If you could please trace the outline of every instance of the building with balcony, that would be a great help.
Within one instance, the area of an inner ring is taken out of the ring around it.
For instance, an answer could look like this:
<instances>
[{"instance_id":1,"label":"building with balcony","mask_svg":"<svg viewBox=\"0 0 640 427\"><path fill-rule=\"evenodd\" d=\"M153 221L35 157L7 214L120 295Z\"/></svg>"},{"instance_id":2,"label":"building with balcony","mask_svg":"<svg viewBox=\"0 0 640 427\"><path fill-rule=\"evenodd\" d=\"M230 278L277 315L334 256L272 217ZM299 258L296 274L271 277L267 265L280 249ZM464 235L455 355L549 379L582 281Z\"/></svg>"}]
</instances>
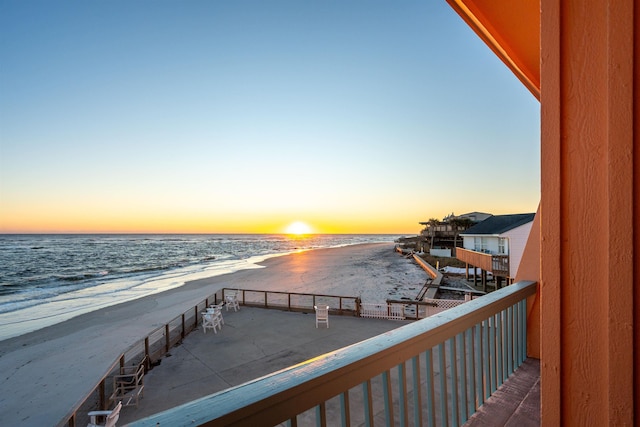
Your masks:
<instances>
[{"instance_id":1,"label":"building with balcony","mask_svg":"<svg viewBox=\"0 0 640 427\"><path fill-rule=\"evenodd\" d=\"M434 219L418 223L424 226L420 233L422 246L417 249L425 252L429 252L433 255L438 256L455 256L455 252L460 242L458 239L461 233L476 224L492 216L492 214L480 212L471 212L466 214L458 215L450 214L441 221ZM434 248L439 252L433 253Z\"/></svg>"},{"instance_id":2,"label":"building with balcony","mask_svg":"<svg viewBox=\"0 0 640 427\"><path fill-rule=\"evenodd\" d=\"M456 253L456 257L466 263L467 279L469 275L469 267L472 267L474 283L477 279L476 268L481 268L482 287L486 290L487 273L491 273L496 282L496 288L500 288L503 283L510 284L515 277L528 239L535 214L528 213L526 214L498 215L490 217L461 233L464 248L459 248Z\"/></svg>"}]
</instances>

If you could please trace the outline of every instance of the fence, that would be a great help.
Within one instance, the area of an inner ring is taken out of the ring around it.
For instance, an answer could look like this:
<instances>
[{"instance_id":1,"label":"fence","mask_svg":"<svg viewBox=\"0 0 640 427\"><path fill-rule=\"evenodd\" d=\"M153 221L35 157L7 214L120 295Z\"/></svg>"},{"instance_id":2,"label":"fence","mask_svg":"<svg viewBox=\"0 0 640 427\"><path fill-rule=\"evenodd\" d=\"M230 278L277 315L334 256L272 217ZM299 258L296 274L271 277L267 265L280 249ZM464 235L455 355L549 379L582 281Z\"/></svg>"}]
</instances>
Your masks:
<instances>
[{"instance_id":1,"label":"fence","mask_svg":"<svg viewBox=\"0 0 640 427\"><path fill-rule=\"evenodd\" d=\"M380 303L382 304L361 303L360 314L359 312L360 317L369 318L379 318L393 320L405 320L404 306L398 304Z\"/></svg>"},{"instance_id":2,"label":"fence","mask_svg":"<svg viewBox=\"0 0 640 427\"><path fill-rule=\"evenodd\" d=\"M465 300L459 300L437 299L425 299L425 303L428 303L424 306L424 312L418 317L422 318L431 316L437 314L441 312L460 305L471 299L469 294L465 295Z\"/></svg>"},{"instance_id":3,"label":"fence","mask_svg":"<svg viewBox=\"0 0 640 427\"><path fill-rule=\"evenodd\" d=\"M247 306L282 309L290 311L313 312L315 305L328 305L332 314L348 315L391 319L396 320L419 317L408 315L405 311L413 305L424 307L431 303L408 301L390 301L380 304L362 304L358 297L257 290L233 289L225 288L203 300L166 324L154 330L123 353L106 371L101 380L88 395L81 399L58 425L73 427L88 424L87 412L95 410L109 408L109 397L113 392L113 386L109 379L120 373L120 367L137 365L146 357L145 373L174 346L182 340L187 334L196 329L201 321L200 314L206 307L224 300L225 292L231 291L236 292L240 303ZM422 317L428 315L425 310Z\"/></svg>"},{"instance_id":4,"label":"fence","mask_svg":"<svg viewBox=\"0 0 640 427\"><path fill-rule=\"evenodd\" d=\"M166 324L154 330L119 356L107 370L98 384L70 410L68 414L58 423L59 427L66 426L71 427L87 425L89 420L87 415L88 411L107 409L110 403L109 398L113 392L113 384L109 380L114 376L120 373L120 368L126 366L136 366L146 357L145 373L175 345L181 341L187 334L196 329L201 321L200 314L209 305L224 301L225 291L238 292L238 298L241 304L249 306L284 309L291 311L313 312L313 305L325 304L331 306L331 314L358 315L360 301L358 297L324 295L270 291L238 290L225 288L218 292L207 297Z\"/></svg>"},{"instance_id":5,"label":"fence","mask_svg":"<svg viewBox=\"0 0 640 427\"><path fill-rule=\"evenodd\" d=\"M352 315L357 316L360 309L360 301L359 297L300 293L277 291L253 290L246 290L244 289L234 290L228 289L238 293L239 302L243 305L257 307L285 309L289 311L313 312L315 305L329 305L331 314Z\"/></svg>"},{"instance_id":6,"label":"fence","mask_svg":"<svg viewBox=\"0 0 640 427\"><path fill-rule=\"evenodd\" d=\"M144 359L146 364L145 373L176 344L194 329L198 327L200 314L206 307L221 300L221 296L216 293L204 299L194 306L164 325L154 330L141 340L122 353L107 370L100 381L89 394L80 400L58 424L59 427L64 426L74 427L87 425L89 421L87 414L89 411L105 409L109 406L109 397L113 392L113 385L110 379L120 373L120 368L126 366L136 366Z\"/></svg>"},{"instance_id":7,"label":"fence","mask_svg":"<svg viewBox=\"0 0 640 427\"><path fill-rule=\"evenodd\" d=\"M374 421L388 425L462 425L526 359L526 325L527 317L526 298L536 293L536 282L520 282L434 316L404 326L384 334L244 384L208 396L132 423L132 427L158 426L237 426L276 425L285 422L289 425L327 425L328 420L348 425L373 425Z\"/></svg>"}]
</instances>

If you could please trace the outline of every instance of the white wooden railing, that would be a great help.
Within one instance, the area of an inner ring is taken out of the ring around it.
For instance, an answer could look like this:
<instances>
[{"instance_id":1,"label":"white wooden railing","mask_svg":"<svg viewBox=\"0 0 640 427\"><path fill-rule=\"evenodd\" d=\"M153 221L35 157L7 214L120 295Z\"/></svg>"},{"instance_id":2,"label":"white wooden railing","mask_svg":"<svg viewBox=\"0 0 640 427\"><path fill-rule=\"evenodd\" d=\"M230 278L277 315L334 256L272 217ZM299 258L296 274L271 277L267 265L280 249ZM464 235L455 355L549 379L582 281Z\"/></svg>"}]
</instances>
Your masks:
<instances>
[{"instance_id":1,"label":"white wooden railing","mask_svg":"<svg viewBox=\"0 0 640 427\"><path fill-rule=\"evenodd\" d=\"M365 318L374 318L394 320L405 320L404 306L400 304L376 303L360 303L360 309L359 316Z\"/></svg>"},{"instance_id":2,"label":"white wooden railing","mask_svg":"<svg viewBox=\"0 0 640 427\"><path fill-rule=\"evenodd\" d=\"M305 425L374 425L383 421L387 426L396 425L460 426L491 395L526 358L526 298L536 293L535 282L519 282L512 285L425 319L411 323L389 332L247 383L205 397L135 422L131 426L265 426L284 424L292 426Z\"/></svg>"}]
</instances>

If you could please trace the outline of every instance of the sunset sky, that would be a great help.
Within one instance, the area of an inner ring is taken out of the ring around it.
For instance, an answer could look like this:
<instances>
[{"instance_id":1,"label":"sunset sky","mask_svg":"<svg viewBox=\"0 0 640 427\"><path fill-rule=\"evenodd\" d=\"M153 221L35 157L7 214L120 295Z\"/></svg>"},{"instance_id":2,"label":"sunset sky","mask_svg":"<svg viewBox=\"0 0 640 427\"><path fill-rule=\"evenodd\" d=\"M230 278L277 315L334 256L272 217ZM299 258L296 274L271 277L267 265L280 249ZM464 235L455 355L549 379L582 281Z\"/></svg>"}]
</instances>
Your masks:
<instances>
[{"instance_id":1,"label":"sunset sky","mask_svg":"<svg viewBox=\"0 0 640 427\"><path fill-rule=\"evenodd\" d=\"M535 212L539 201L539 103L443 0L260 1L0 1L0 232L129 232L280 233L297 220L308 225L313 232L418 234L420 221L473 211L508 213Z\"/></svg>"}]
</instances>

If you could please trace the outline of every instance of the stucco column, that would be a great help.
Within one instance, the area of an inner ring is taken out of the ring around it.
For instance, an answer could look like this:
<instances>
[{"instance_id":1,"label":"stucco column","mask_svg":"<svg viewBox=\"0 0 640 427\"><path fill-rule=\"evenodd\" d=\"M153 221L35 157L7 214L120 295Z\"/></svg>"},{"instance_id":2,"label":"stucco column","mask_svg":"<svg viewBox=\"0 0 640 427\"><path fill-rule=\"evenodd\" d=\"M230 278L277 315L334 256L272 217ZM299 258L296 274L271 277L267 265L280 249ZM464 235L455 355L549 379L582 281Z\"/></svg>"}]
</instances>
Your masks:
<instances>
[{"instance_id":1,"label":"stucco column","mask_svg":"<svg viewBox=\"0 0 640 427\"><path fill-rule=\"evenodd\" d=\"M541 396L543 425L634 425L640 422L640 219L640 83L640 29L640 6L633 0L541 0L541 119L542 123L541 242Z\"/></svg>"}]
</instances>

